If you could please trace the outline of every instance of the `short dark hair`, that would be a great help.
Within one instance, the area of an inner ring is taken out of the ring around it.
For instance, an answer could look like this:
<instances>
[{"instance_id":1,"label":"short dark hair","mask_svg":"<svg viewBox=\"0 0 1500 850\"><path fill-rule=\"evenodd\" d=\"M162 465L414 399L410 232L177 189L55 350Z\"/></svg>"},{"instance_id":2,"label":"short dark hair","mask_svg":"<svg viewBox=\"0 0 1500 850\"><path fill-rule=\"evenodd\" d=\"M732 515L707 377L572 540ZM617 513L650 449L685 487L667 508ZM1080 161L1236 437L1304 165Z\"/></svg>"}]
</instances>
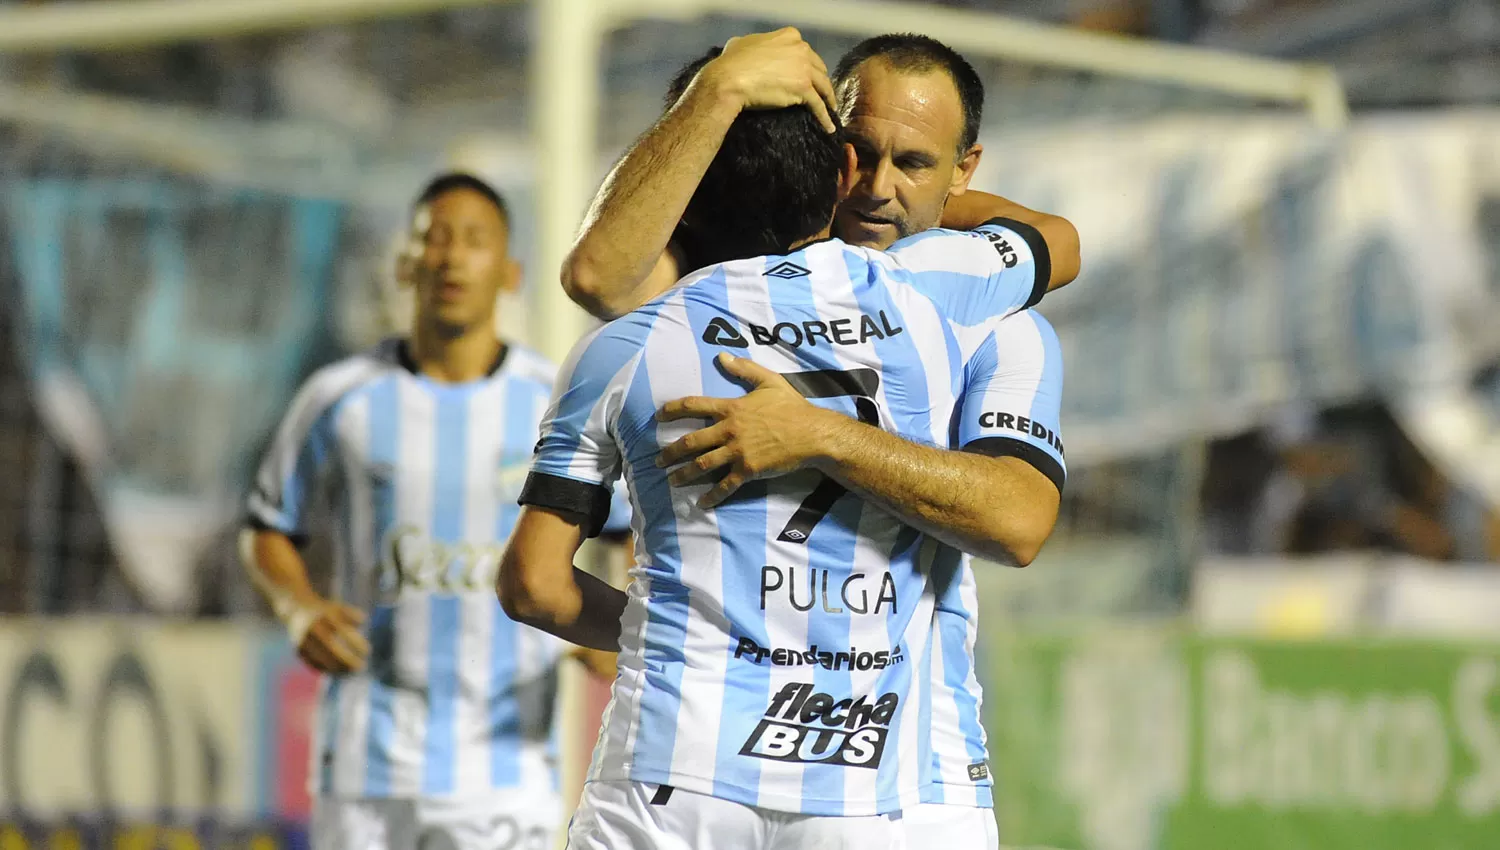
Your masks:
<instances>
[{"instance_id":1,"label":"short dark hair","mask_svg":"<svg viewBox=\"0 0 1500 850\"><path fill-rule=\"evenodd\" d=\"M510 228L510 216L508 207L502 195L487 182L469 173L455 171L442 173L429 181L417 197L413 204L413 211L431 203L441 196L451 191L460 190L469 190L477 193L494 205L505 227Z\"/></svg>"},{"instance_id":2,"label":"short dark hair","mask_svg":"<svg viewBox=\"0 0 1500 850\"><path fill-rule=\"evenodd\" d=\"M669 109L676 104L698 73L711 61L721 55L723 51L722 47L715 46L709 49L706 53L683 66L674 76L670 82L664 100L664 108Z\"/></svg>"},{"instance_id":3,"label":"short dark hair","mask_svg":"<svg viewBox=\"0 0 1500 850\"><path fill-rule=\"evenodd\" d=\"M976 143L981 124L984 99L984 86L975 69L961 54L939 41L922 35L910 33L894 33L872 37L857 44L839 60L833 74L833 84L842 99L846 86L860 66L869 59L880 58L896 70L921 73L936 69L948 74L958 92L964 120L963 132L958 151L960 156Z\"/></svg>"},{"instance_id":4,"label":"short dark hair","mask_svg":"<svg viewBox=\"0 0 1500 850\"><path fill-rule=\"evenodd\" d=\"M687 206L673 239L689 269L756 256L786 254L792 245L819 232L830 223L836 204L843 156L840 135L826 132L804 105L778 109L741 111L727 132L719 150ZM673 106L701 68L723 51L716 47L681 70L668 88L667 107Z\"/></svg>"}]
</instances>

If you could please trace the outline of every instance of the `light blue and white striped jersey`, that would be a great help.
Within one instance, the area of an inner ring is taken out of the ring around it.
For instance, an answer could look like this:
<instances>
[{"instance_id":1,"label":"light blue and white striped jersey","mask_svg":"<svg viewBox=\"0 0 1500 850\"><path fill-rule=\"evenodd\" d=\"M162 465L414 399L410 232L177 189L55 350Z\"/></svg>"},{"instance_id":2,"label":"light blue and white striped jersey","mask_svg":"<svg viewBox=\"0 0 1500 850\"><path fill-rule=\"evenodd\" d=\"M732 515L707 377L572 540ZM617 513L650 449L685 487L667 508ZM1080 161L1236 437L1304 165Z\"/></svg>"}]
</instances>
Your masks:
<instances>
[{"instance_id":1,"label":"light blue and white striped jersey","mask_svg":"<svg viewBox=\"0 0 1500 850\"><path fill-rule=\"evenodd\" d=\"M1043 473L1061 490L1066 476L1060 420L1063 373L1060 343L1050 323L1030 309L966 333L964 381L952 428L951 448L1022 459ZM931 577L935 596L934 630L928 659L930 690L924 694L924 728L931 730L932 782L924 794L924 802L985 807L993 807L993 787L982 720L982 690L976 674L974 650L977 638L978 596L970 555L936 543Z\"/></svg>"},{"instance_id":2,"label":"light blue and white striped jersey","mask_svg":"<svg viewBox=\"0 0 1500 850\"><path fill-rule=\"evenodd\" d=\"M702 423L657 423L655 411L668 400L690 395L735 396L744 392L712 363L720 351L746 357L783 374L808 398L914 440L947 446L963 370L962 349L989 321L1025 307L1045 290L1036 268L1046 262L1015 231L995 223L972 233L929 231L884 254L826 239L789 255L731 262L701 270L661 297L581 340L560 377L522 503L584 513L594 526L603 515L604 488L623 474L629 485L639 539L622 631L620 666L590 777L669 785L765 808L821 815L868 815L918 803L931 772L930 737L921 726L922 668L932 633L935 598L927 579L934 551L919 535L812 470L750 484L711 512L695 507L707 485L672 489L655 461L660 449Z\"/></svg>"},{"instance_id":3,"label":"light blue and white striped jersey","mask_svg":"<svg viewBox=\"0 0 1500 850\"><path fill-rule=\"evenodd\" d=\"M276 434L249 501L251 524L300 538L313 500L326 494L334 514L336 563L333 596L368 611L366 632L373 649L364 673L322 679L310 784L314 793L345 797L429 797L513 787L555 787L555 772L549 745L555 699L556 665L566 644L505 617L494 592L497 565L520 510L517 503L557 369L538 354L512 345L486 378L461 384L444 384L417 373L399 339L318 370L303 386Z\"/></svg>"}]
</instances>

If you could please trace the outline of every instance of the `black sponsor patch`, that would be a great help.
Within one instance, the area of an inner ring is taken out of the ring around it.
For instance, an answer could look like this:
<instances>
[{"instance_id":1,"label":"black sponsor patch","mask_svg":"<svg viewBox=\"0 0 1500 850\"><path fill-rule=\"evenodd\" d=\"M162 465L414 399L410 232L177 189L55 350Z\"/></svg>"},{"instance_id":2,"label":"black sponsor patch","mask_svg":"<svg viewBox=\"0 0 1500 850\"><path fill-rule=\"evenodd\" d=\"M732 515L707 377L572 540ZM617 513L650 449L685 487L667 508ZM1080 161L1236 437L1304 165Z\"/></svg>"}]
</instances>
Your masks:
<instances>
[{"instance_id":1,"label":"black sponsor patch","mask_svg":"<svg viewBox=\"0 0 1500 850\"><path fill-rule=\"evenodd\" d=\"M891 692L872 700L867 697L836 699L829 694L816 691L811 683L789 683L776 693L761 720L740 750L741 755L786 762L817 763L872 769L879 767L891 722L899 705L899 697Z\"/></svg>"}]
</instances>

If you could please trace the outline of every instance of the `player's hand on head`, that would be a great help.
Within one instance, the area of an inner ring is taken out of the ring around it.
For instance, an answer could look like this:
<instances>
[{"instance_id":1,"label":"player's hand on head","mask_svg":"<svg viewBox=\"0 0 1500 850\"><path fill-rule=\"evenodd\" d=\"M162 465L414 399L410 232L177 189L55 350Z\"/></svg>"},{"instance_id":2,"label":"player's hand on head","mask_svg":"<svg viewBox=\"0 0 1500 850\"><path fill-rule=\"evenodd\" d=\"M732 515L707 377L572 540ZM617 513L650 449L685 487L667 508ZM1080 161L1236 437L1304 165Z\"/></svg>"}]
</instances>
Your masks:
<instances>
[{"instance_id":1,"label":"player's hand on head","mask_svg":"<svg viewBox=\"0 0 1500 850\"><path fill-rule=\"evenodd\" d=\"M298 655L303 661L321 672L335 675L363 670L370 651L370 646L360 629L366 617L358 608L330 600L320 600L309 608L313 618L298 647Z\"/></svg>"},{"instance_id":2,"label":"player's hand on head","mask_svg":"<svg viewBox=\"0 0 1500 850\"><path fill-rule=\"evenodd\" d=\"M729 39L721 55L705 66L699 77L738 99L741 108L768 109L804 105L812 112L826 131L832 133L837 129L832 116L837 112L834 91L825 62L803 39L795 28L788 27L768 33L758 33Z\"/></svg>"},{"instance_id":3,"label":"player's hand on head","mask_svg":"<svg viewBox=\"0 0 1500 850\"><path fill-rule=\"evenodd\" d=\"M677 466L668 476L673 486L688 486L716 478L717 482L698 501L700 508L716 507L747 482L785 474L805 467L821 454L821 437L826 417L839 415L811 404L781 375L746 359L721 354L716 362L725 373L750 387L748 395L733 399L693 396L669 402L658 411L658 420L665 422L683 419L711 419L714 423L684 436L662 450L656 464L662 468Z\"/></svg>"}]
</instances>

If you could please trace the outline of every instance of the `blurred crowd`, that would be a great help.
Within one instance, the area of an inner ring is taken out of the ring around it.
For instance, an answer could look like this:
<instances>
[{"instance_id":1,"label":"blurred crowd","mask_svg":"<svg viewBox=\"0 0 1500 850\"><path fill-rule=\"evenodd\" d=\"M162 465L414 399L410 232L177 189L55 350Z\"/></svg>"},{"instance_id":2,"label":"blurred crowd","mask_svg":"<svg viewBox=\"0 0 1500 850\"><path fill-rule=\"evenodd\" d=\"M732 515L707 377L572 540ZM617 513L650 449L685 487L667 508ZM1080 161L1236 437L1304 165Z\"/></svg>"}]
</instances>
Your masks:
<instances>
[{"instance_id":1,"label":"blurred crowd","mask_svg":"<svg viewBox=\"0 0 1500 850\"><path fill-rule=\"evenodd\" d=\"M1308 555L1347 551L1367 551L1410 555L1438 562L1500 563L1500 512L1469 490L1447 479L1410 439L1388 407L1378 401L1363 401L1321 410L1296 405L1283 411L1265 428L1210 444L1202 491L1202 545L1205 553L1219 555Z\"/></svg>"}]
</instances>

